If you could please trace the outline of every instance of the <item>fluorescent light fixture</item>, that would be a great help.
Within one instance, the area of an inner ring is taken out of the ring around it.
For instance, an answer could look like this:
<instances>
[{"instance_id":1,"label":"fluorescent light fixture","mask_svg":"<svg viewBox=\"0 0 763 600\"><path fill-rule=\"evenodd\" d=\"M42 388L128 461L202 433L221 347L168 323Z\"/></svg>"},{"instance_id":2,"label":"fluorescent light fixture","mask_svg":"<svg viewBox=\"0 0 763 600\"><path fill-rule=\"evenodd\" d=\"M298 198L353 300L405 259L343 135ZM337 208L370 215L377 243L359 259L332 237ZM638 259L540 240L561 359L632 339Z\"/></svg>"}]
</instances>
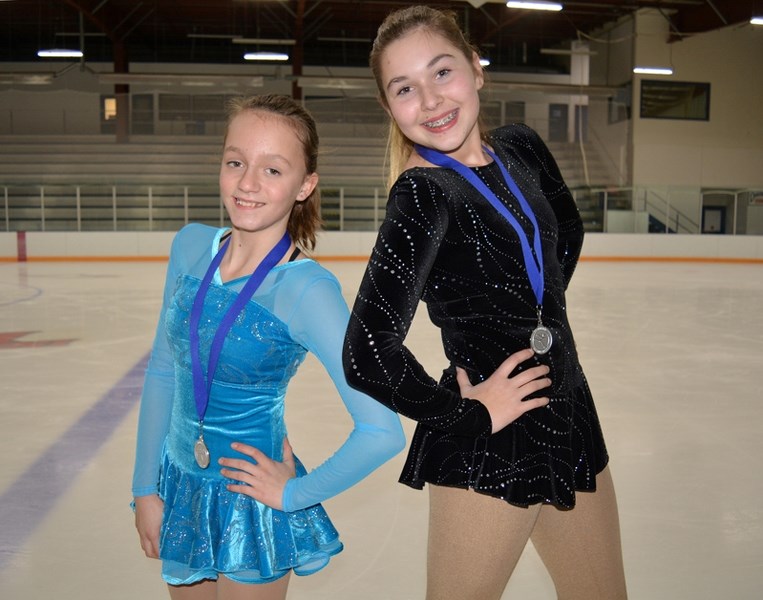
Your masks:
<instances>
[{"instance_id":1,"label":"fluorescent light fixture","mask_svg":"<svg viewBox=\"0 0 763 600\"><path fill-rule=\"evenodd\" d=\"M317 40L321 42L360 43L366 43L370 44L374 41L370 38L349 37L318 37Z\"/></svg>"},{"instance_id":2,"label":"fluorescent light fixture","mask_svg":"<svg viewBox=\"0 0 763 600\"><path fill-rule=\"evenodd\" d=\"M660 75L672 75L673 73L672 68L658 67L634 67L633 72L637 74Z\"/></svg>"},{"instance_id":3,"label":"fluorescent light fixture","mask_svg":"<svg viewBox=\"0 0 763 600\"><path fill-rule=\"evenodd\" d=\"M83 52L79 50L65 49L49 49L47 50L39 50L37 53L38 57L45 58L83 58Z\"/></svg>"},{"instance_id":4,"label":"fluorescent light fixture","mask_svg":"<svg viewBox=\"0 0 763 600\"><path fill-rule=\"evenodd\" d=\"M302 76L297 79L298 85L303 88L340 89L365 90L371 93L377 92L377 88L375 80L370 77L366 78L358 77L334 78L313 76L309 77Z\"/></svg>"},{"instance_id":5,"label":"fluorescent light fixture","mask_svg":"<svg viewBox=\"0 0 763 600\"><path fill-rule=\"evenodd\" d=\"M251 44L274 45L295 45L297 40L291 39L278 39L256 38L235 37L230 40L235 44Z\"/></svg>"},{"instance_id":6,"label":"fluorescent light fixture","mask_svg":"<svg viewBox=\"0 0 763 600\"><path fill-rule=\"evenodd\" d=\"M250 52L244 54L244 60L261 61L287 61L289 58L288 54L277 52Z\"/></svg>"},{"instance_id":7,"label":"fluorescent light fixture","mask_svg":"<svg viewBox=\"0 0 763 600\"><path fill-rule=\"evenodd\" d=\"M55 73L23 73L18 72L14 73L0 73L0 84L12 84L35 85L45 85L52 84L55 77Z\"/></svg>"},{"instance_id":8,"label":"fluorescent light fixture","mask_svg":"<svg viewBox=\"0 0 763 600\"><path fill-rule=\"evenodd\" d=\"M750 19L750 23L754 25L763 25L763 15L755 15Z\"/></svg>"},{"instance_id":9,"label":"fluorescent light fixture","mask_svg":"<svg viewBox=\"0 0 763 600\"><path fill-rule=\"evenodd\" d=\"M106 33L96 32L82 32L84 33L76 32L56 32L55 35L57 37L74 37L79 38L83 36L86 37L106 37Z\"/></svg>"},{"instance_id":10,"label":"fluorescent light fixture","mask_svg":"<svg viewBox=\"0 0 763 600\"><path fill-rule=\"evenodd\" d=\"M98 77L99 83L114 85L118 84L135 85L168 86L176 85L191 86L208 86L213 85L223 87L262 87L264 79L260 76L224 74L204 75L176 73L100 73Z\"/></svg>"},{"instance_id":11,"label":"fluorescent light fixture","mask_svg":"<svg viewBox=\"0 0 763 600\"><path fill-rule=\"evenodd\" d=\"M291 45L296 45L296 39L280 39L258 38L247 38L239 34L199 34L189 33L186 37L196 39L211 39L228 40L232 43L239 44ZM369 42L372 40L366 40Z\"/></svg>"},{"instance_id":12,"label":"fluorescent light fixture","mask_svg":"<svg viewBox=\"0 0 763 600\"><path fill-rule=\"evenodd\" d=\"M241 35L233 34L201 34L189 33L186 37L193 39L219 39L230 40L243 37Z\"/></svg>"},{"instance_id":13,"label":"fluorescent light fixture","mask_svg":"<svg viewBox=\"0 0 763 600\"><path fill-rule=\"evenodd\" d=\"M563 7L560 3L541 0L528 1L524 0L509 0L506 4L507 7L514 8L534 10L557 11L561 11Z\"/></svg>"},{"instance_id":14,"label":"fluorescent light fixture","mask_svg":"<svg viewBox=\"0 0 763 600\"><path fill-rule=\"evenodd\" d=\"M597 52L586 48L574 49L564 49L540 48L540 54L547 55L570 56L593 56L597 55Z\"/></svg>"},{"instance_id":15,"label":"fluorescent light fixture","mask_svg":"<svg viewBox=\"0 0 763 600\"><path fill-rule=\"evenodd\" d=\"M490 65L491 63L490 59L485 57L481 57L479 60L480 65L484 67L486 67Z\"/></svg>"}]
</instances>

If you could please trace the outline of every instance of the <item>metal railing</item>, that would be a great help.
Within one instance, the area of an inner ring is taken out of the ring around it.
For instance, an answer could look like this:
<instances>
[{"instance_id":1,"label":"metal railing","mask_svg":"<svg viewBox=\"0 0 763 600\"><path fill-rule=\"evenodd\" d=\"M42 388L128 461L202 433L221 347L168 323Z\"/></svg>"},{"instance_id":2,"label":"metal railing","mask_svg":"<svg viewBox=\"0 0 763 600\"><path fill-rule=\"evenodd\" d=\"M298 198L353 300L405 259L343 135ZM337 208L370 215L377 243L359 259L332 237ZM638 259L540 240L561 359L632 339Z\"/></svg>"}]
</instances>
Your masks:
<instances>
[{"instance_id":1,"label":"metal railing","mask_svg":"<svg viewBox=\"0 0 763 600\"><path fill-rule=\"evenodd\" d=\"M221 227L228 221L216 185L129 184L125 183L101 184L23 184L1 185L3 202L2 217L5 231L174 231L190 222L199 222ZM377 230L383 216L385 195L381 188L364 186L327 186L321 188L322 214L327 230Z\"/></svg>"},{"instance_id":2,"label":"metal railing","mask_svg":"<svg viewBox=\"0 0 763 600\"><path fill-rule=\"evenodd\" d=\"M2 221L5 231L174 231L191 221L223 226L227 219L216 184L174 185L170 184L89 183L85 184L5 184L0 184L2 199ZM702 234L702 218L705 196L716 198L720 192L695 188L669 187L576 188L572 192L587 230L600 232L667 233ZM333 185L329 183L322 186L322 214L327 231L376 231L384 216L386 190L370 185ZM728 213L727 228L719 233L740 234L760 234L763 222L763 192L751 189L723 190L728 202L722 209Z\"/></svg>"}]
</instances>

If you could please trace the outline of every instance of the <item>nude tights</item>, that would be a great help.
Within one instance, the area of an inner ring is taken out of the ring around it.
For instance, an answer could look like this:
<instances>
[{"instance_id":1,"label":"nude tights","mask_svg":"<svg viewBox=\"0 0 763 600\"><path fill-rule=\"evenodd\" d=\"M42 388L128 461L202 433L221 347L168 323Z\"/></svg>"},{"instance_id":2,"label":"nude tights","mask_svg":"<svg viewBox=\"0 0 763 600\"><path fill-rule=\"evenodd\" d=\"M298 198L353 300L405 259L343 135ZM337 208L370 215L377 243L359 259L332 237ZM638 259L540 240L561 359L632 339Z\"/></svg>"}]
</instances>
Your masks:
<instances>
[{"instance_id":1,"label":"nude tights","mask_svg":"<svg viewBox=\"0 0 763 600\"><path fill-rule=\"evenodd\" d=\"M532 542L553 580L559 600L623 600L627 597L623 567L616 499L610 473L607 468L597 475L597 492L577 492L575 509L562 510L550 505L531 505L528 509L514 506L502 500L467 490L429 484L430 508L427 567L427 600L499 600L528 540Z\"/></svg>"},{"instance_id":2,"label":"nude tights","mask_svg":"<svg viewBox=\"0 0 763 600\"><path fill-rule=\"evenodd\" d=\"M191 585L185 586L169 586L171 600L285 600L289 579L289 574L275 581L267 584L240 584L221 575L217 581L207 580Z\"/></svg>"}]
</instances>

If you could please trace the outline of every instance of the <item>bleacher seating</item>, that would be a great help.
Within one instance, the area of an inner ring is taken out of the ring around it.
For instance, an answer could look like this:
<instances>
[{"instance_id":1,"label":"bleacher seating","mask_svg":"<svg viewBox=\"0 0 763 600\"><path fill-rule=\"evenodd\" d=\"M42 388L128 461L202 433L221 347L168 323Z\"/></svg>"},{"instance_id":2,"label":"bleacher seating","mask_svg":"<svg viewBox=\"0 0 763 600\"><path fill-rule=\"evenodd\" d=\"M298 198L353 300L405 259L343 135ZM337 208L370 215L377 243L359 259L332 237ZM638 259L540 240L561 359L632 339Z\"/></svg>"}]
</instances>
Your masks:
<instances>
[{"instance_id":1,"label":"bleacher seating","mask_svg":"<svg viewBox=\"0 0 763 600\"><path fill-rule=\"evenodd\" d=\"M3 218L11 230L93 230L130 229L175 230L188 220L219 224L224 222L217 189L221 141L211 136L134 136L129 143L116 143L111 136L0 136L0 193L5 195L7 206L2 206ZM327 229L373 230L382 218L386 199L384 183L385 138L378 125L374 130L360 129L359 135L347 135L358 128L357 123L346 126L334 125L331 130L344 135L332 135L323 128L320 164L322 209ZM592 149L586 149L588 180L584 177L580 148L575 144L549 144L568 184L572 189L608 185L607 170ZM591 230L599 227L601 216L600 201L596 195L577 194L581 211Z\"/></svg>"}]
</instances>

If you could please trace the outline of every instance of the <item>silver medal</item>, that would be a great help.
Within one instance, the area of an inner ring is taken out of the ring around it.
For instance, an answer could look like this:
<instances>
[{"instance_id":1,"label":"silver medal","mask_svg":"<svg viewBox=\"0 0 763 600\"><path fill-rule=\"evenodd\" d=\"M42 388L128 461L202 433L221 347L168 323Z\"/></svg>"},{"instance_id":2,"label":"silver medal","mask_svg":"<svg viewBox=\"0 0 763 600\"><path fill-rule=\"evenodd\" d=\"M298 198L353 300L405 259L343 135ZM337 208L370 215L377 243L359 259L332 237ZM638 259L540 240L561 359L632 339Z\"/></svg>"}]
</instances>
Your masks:
<instances>
[{"instance_id":1,"label":"silver medal","mask_svg":"<svg viewBox=\"0 0 763 600\"><path fill-rule=\"evenodd\" d=\"M541 355L547 353L550 349L552 345L553 339L551 331L547 328L541 325L540 325L533 330L530 339L530 346L535 353Z\"/></svg>"},{"instance_id":2,"label":"silver medal","mask_svg":"<svg viewBox=\"0 0 763 600\"><path fill-rule=\"evenodd\" d=\"M194 456L196 461L200 468L205 469L209 466L210 462L210 454L208 449L204 441L203 436L200 436L196 441L194 445Z\"/></svg>"}]
</instances>

